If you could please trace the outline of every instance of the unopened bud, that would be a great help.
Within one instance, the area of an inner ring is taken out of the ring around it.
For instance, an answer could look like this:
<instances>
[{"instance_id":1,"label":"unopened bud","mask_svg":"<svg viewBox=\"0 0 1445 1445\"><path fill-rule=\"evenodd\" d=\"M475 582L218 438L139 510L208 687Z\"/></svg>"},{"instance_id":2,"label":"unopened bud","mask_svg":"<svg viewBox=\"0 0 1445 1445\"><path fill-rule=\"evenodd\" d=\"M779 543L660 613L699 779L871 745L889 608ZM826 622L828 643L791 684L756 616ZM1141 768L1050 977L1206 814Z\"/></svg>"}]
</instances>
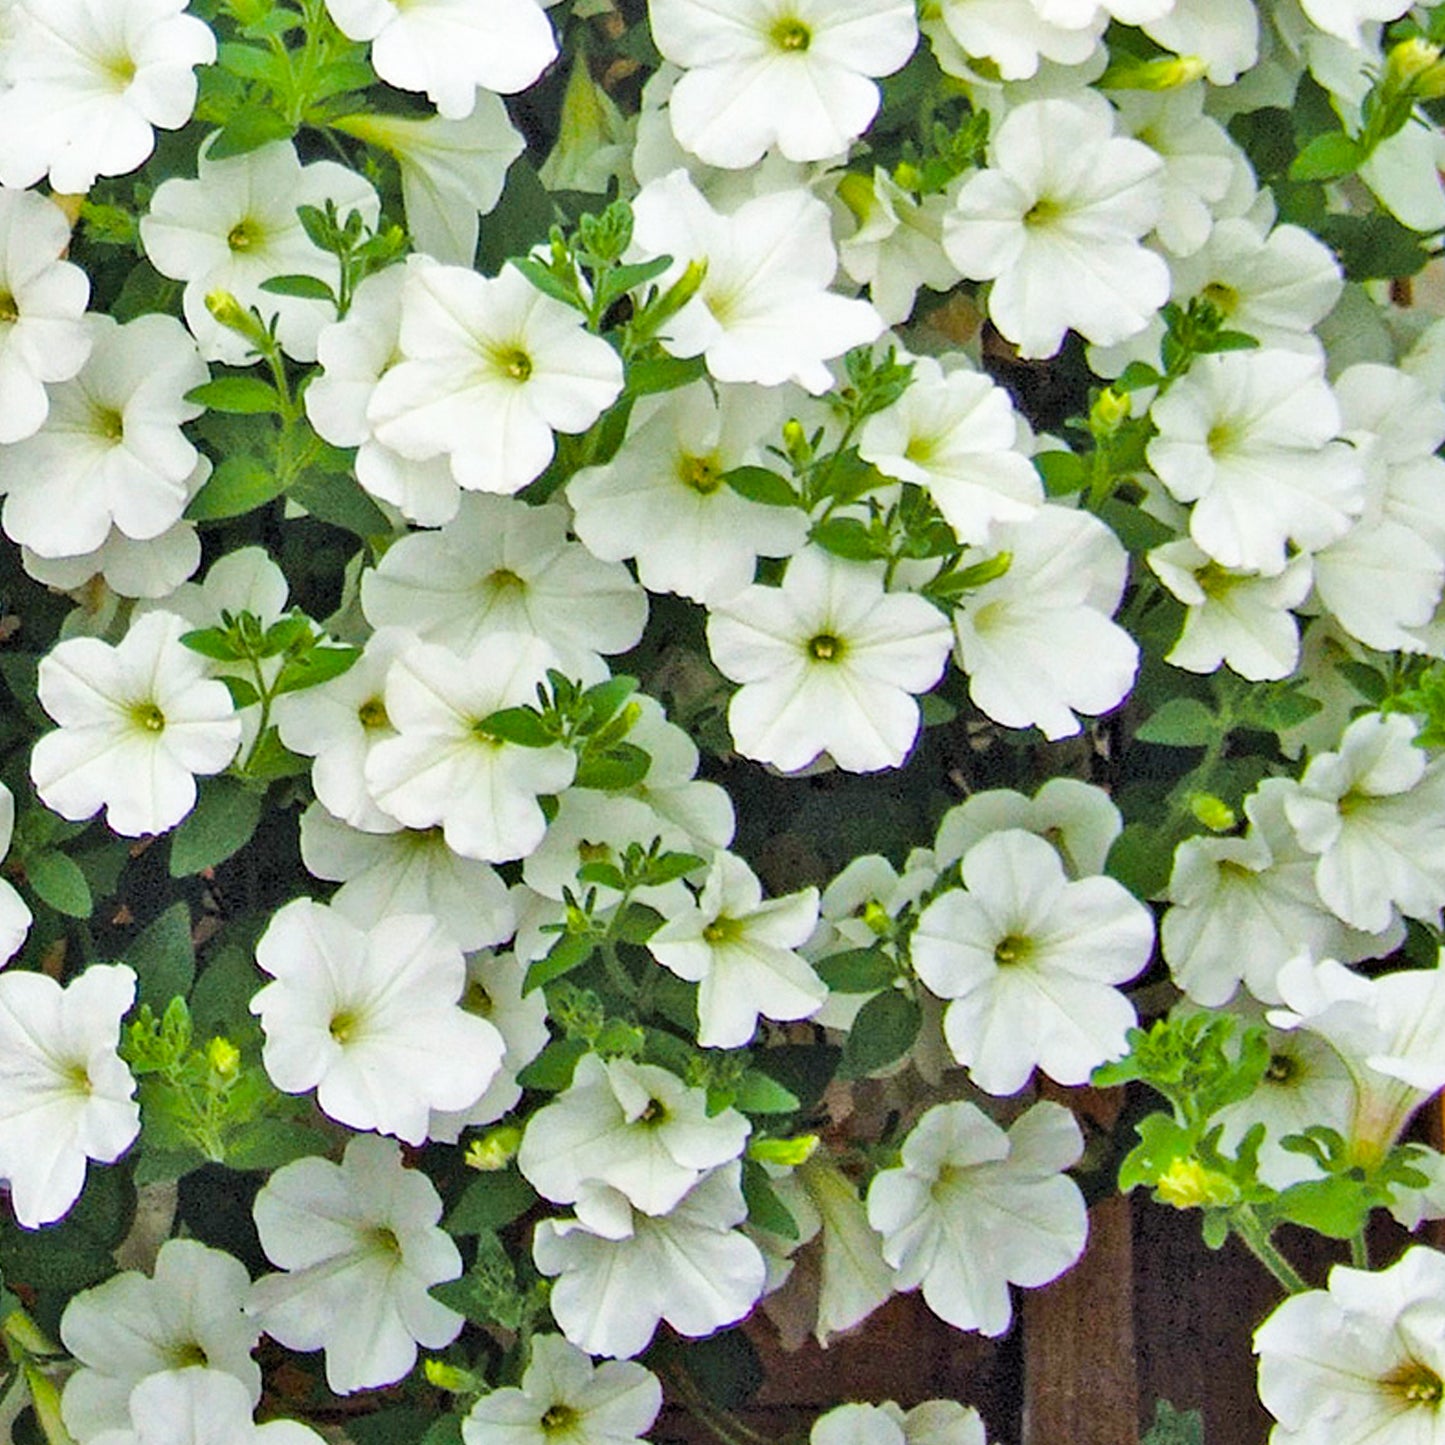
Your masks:
<instances>
[{"instance_id":1,"label":"unopened bud","mask_svg":"<svg viewBox=\"0 0 1445 1445\"><path fill-rule=\"evenodd\" d=\"M681 275L658 300L652 308L654 323L667 320L686 306L698 293L706 279L708 264L706 258L690 261Z\"/></svg>"},{"instance_id":2,"label":"unopened bud","mask_svg":"<svg viewBox=\"0 0 1445 1445\"><path fill-rule=\"evenodd\" d=\"M893 920L881 903L875 899L869 899L862 910L861 917L866 926L877 936L886 937L893 932Z\"/></svg>"},{"instance_id":3,"label":"unopened bud","mask_svg":"<svg viewBox=\"0 0 1445 1445\"><path fill-rule=\"evenodd\" d=\"M1217 796L1206 793L1194 793L1189 800L1189 807L1192 814L1197 820L1212 832L1223 833L1233 830L1239 820L1233 809Z\"/></svg>"},{"instance_id":4,"label":"unopened bud","mask_svg":"<svg viewBox=\"0 0 1445 1445\"><path fill-rule=\"evenodd\" d=\"M803 426L795 417L785 423L782 429L785 450L794 467L800 469L808 465L812 459L812 450Z\"/></svg>"},{"instance_id":5,"label":"unopened bud","mask_svg":"<svg viewBox=\"0 0 1445 1445\"><path fill-rule=\"evenodd\" d=\"M1232 1181L1223 1175L1208 1169L1197 1159L1180 1157L1173 1160L1156 1182L1156 1190L1160 1199L1178 1209L1224 1206L1235 1202L1239 1194Z\"/></svg>"},{"instance_id":6,"label":"unopened bud","mask_svg":"<svg viewBox=\"0 0 1445 1445\"><path fill-rule=\"evenodd\" d=\"M1442 49L1421 37L1415 37L1400 42L1391 48L1387 61L1386 86L1400 91L1409 90L1422 99L1433 99L1445 94L1445 67L1442 63Z\"/></svg>"},{"instance_id":7,"label":"unopened bud","mask_svg":"<svg viewBox=\"0 0 1445 1445\"><path fill-rule=\"evenodd\" d=\"M923 183L923 175L919 168L908 162L900 162L894 169L893 178L896 184L902 189L913 192L919 191Z\"/></svg>"},{"instance_id":8,"label":"unopened bud","mask_svg":"<svg viewBox=\"0 0 1445 1445\"><path fill-rule=\"evenodd\" d=\"M239 1069L241 1058L240 1051L225 1037L217 1036L210 1039L206 1047L206 1055L207 1061L214 1073L224 1080L234 1078Z\"/></svg>"},{"instance_id":9,"label":"unopened bud","mask_svg":"<svg viewBox=\"0 0 1445 1445\"><path fill-rule=\"evenodd\" d=\"M522 1139L522 1130L515 1126L499 1126L481 1137L471 1141L464 1157L466 1166L479 1172L497 1172L506 1168L518 1153Z\"/></svg>"},{"instance_id":10,"label":"unopened bud","mask_svg":"<svg viewBox=\"0 0 1445 1445\"><path fill-rule=\"evenodd\" d=\"M1128 395L1117 391L1110 387L1105 387L1099 394L1091 409L1089 423L1091 432L1096 436L1113 436L1129 418L1131 411L1131 403Z\"/></svg>"},{"instance_id":11,"label":"unopened bud","mask_svg":"<svg viewBox=\"0 0 1445 1445\"><path fill-rule=\"evenodd\" d=\"M753 1140L747 1147L747 1156L756 1162L773 1164L785 1167L795 1167L806 1163L816 1151L820 1141L818 1135L806 1134L790 1138L762 1138Z\"/></svg>"},{"instance_id":12,"label":"unopened bud","mask_svg":"<svg viewBox=\"0 0 1445 1445\"><path fill-rule=\"evenodd\" d=\"M1200 79L1207 71L1206 61L1196 55L1181 56L1162 56L1148 61L1131 61L1110 68L1098 83L1104 88L1153 91L1158 92L1179 88Z\"/></svg>"},{"instance_id":13,"label":"unopened bud","mask_svg":"<svg viewBox=\"0 0 1445 1445\"><path fill-rule=\"evenodd\" d=\"M258 317L246 309L232 293L222 290L208 292L205 298L206 308L219 324L241 336L259 350L270 340Z\"/></svg>"},{"instance_id":14,"label":"unopened bud","mask_svg":"<svg viewBox=\"0 0 1445 1445\"><path fill-rule=\"evenodd\" d=\"M872 178L857 172L849 172L842 177L837 188L837 196L848 208L859 223L865 222L876 205L876 196Z\"/></svg>"},{"instance_id":15,"label":"unopened bud","mask_svg":"<svg viewBox=\"0 0 1445 1445\"><path fill-rule=\"evenodd\" d=\"M483 1388L481 1381L469 1371L436 1358L426 1358L423 1365L425 1377L432 1386L454 1394L467 1394L480 1393Z\"/></svg>"}]
</instances>

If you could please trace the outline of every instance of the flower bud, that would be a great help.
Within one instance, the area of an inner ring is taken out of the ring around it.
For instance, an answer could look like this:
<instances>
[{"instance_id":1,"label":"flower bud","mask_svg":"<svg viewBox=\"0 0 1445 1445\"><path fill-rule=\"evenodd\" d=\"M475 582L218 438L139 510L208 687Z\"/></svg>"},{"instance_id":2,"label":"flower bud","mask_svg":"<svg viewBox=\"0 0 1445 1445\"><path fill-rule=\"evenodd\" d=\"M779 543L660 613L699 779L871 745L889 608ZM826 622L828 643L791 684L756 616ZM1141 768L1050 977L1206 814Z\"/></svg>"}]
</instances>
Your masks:
<instances>
[{"instance_id":1,"label":"flower bud","mask_svg":"<svg viewBox=\"0 0 1445 1445\"><path fill-rule=\"evenodd\" d=\"M1148 61L1129 61L1110 68L1098 83L1105 88L1159 92L1179 88L1200 79L1208 71L1205 61L1197 55L1163 56Z\"/></svg>"},{"instance_id":2,"label":"flower bud","mask_svg":"<svg viewBox=\"0 0 1445 1445\"><path fill-rule=\"evenodd\" d=\"M426 1358L423 1365L425 1377L432 1386L454 1394L466 1394L481 1393L483 1386L477 1377L469 1371L436 1358Z\"/></svg>"},{"instance_id":3,"label":"flower bud","mask_svg":"<svg viewBox=\"0 0 1445 1445\"><path fill-rule=\"evenodd\" d=\"M1197 1159L1181 1157L1174 1159L1156 1182L1156 1191L1159 1198L1177 1209L1184 1209L1211 1206L1217 1207L1233 1203L1237 1200L1238 1192L1232 1181L1222 1174L1209 1170Z\"/></svg>"},{"instance_id":4,"label":"flower bud","mask_svg":"<svg viewBox=\"0 0 1445 1445\"><path fill-rule=\"evenodd\" d=\"M228 1081L236 1076L239 1069L241 1058L240 1051L225 1037L217 1036L210 1039L206 1047L206 1059L212 1070L220 1079Z\"/></svg>"},{"instance_id":5,"label":"flower bud","mask_svg":"<svg viewBox=\"0 0 1445 1445\"><path fill-rule=\"evenodd\" d=\"M806 1163L814 1154L820 1142L818 1135L807 1134L791 1138L769 1138L755 1139L748 1145L747 1156L758 1162L793 1167Z\"/></svg>"},{"instance_id":6,"label":"flower bud","mask_svg":"<svg viewBox=\"0 0 1445 1445\"><path fill-rule=\"evenodd\" d=\"M464 1159L466 1166L480 1172L497 1172L506 1168L516 1156L522 1140L522 1130L515 1126L498 1126L469 1144Z\"/></svg>"}]
</instances>

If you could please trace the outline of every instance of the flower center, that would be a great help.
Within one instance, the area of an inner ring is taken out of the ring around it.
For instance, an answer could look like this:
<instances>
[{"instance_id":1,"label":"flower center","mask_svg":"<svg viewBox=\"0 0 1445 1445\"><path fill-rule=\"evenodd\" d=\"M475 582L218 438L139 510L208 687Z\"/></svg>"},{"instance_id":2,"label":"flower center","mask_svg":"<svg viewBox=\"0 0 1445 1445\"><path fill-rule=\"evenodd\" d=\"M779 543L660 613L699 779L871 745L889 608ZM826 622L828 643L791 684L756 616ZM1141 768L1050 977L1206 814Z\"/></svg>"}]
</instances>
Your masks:
<instances>
[{"instance_id":1,"label":"flower center","mask_svg":"<svg viewBox=\"0 0 1445 1445\"><path fill-rule=\"evenodd\" d=\"M526 382L533 373L533 363L528 353L517 345L512 347L499 349L495 354L496 365L510 379L519 383Z\"/></svg>"},{"instance_id":2,"label":"flower center","mask_svg":"<svg viewBox=\"0 0 1445 1445\"><path fill-rule=\"evenodd\" d=\"M741 930L738 921L724 916L720 916L705 926L702 932L703 939L710 944L718 944L727 942L738 937Z\"/></svg>"},{"instance_id":3,"label":"flower center","mask_svg":"<svg viewBox=\"0 0 1445 1445\"><path fill-rule=\"evenodd\" d=\"M1232 450L1239 440L1238 429L1229 419L1222 419L1209 428L1206 438L1206 447L1211 457L1218 457Z\"/></svg>"},{"instance_id":4,"label":"flower center","mask_svg":"<svg viewBox=\"0 0 1445 1445\"><path fill-rule=\"evenodd\" d=\"M845 642L834 634L820 633L811 638L806 645L806 650L810 657L819 662L836 662L841 660L845 650Z\"/></svg>"},{"instance_id":5,"label":"flower center","mask_svg":"<svg viewBox=\"0 0 1445 1445\"><path fill-rule=\"evenodd\" d=\"M1272 1054L1264 1075L1265 1080L1278 1084L1286 1083L1297 1077L1300 1068L1296 1060L1284 1054Z\"/></svg>"},{"instance_id":6,"label":"flower center","mask_svg":"<svg viewBox=\"0 0 1445 1445\"><path fill-rule=\"evenodd\" d=\"M154 702L146 701L134 704L130 711L131 720L142 730L153 733L159 733L164 730L166 723L165 715Z\"/></svg>"},{"instance_id":7,"label":"flower center","mask_svg":"<svg viewBox=\"0 0 1445 1445\"><path fill-rule=\"evenodd\" d=\"M5 291L0 291L0 324L12 324L18 321L19 314L18 306L13 294Z\"/></svg>"},{"instance_id":8,"label":"flower center","mask_svg":"<svg viewBox=\"0 0 1445 1445\"><path fill-rule=\"evenodd\" d=\"M1445 1382L1432 1370L1417 1360L1408 1360L1380 1382L1385 1389L1408 1405L1425 1405L1438 1409L1445 1398Z\"/></svg>"},{"instance_id":9,"label":"flower center","mask_svg":"<svg viewBox=\"0 0 1445 1445\"><path fill-rule=\"evenodd\" d=\"M123 441L125 428L124 418L121 412L113 408L98 407L93 410L92 422L95 434L113 444Z\"/></svg>"},{"instance_id":10,"label":"flower center","mask_svg":"<svg viewBox=\"0 0 1445 1445\"><path fill-rule=\"evenodd\" d=\"M1212 304L1221 315L1226 318L1230 316L1238 306L1240 298L1238 291L1222 282L1211 282L1203 288L1201 294L1202 298Z\"/></svg>"},{"instance_id":11,"label":"flower center","mask_svg":"<svg viewBox=\"0 0 1445 1445\"><path fill-rule=\"evenodd\" d=\"M259 230L248 217L240 221L229 231L227 238L228 247L234 252L248 251L256 245L260 238Z\"/></svg>"},{"instance_id":12,"label":"flower center","mask_svg":"<svg viewBox=\"0 0 1445 1445\"><path fill-rule=\"evenodd\" d=\"M471 980L468 985L459 1006L466 1012L483 1017L489 1017L493 1011L494 1005L492 997L479 981Z\"/></svg>"},{"instance_id":13,"label":"flower center","mask_svg":"<svg viewBox=\"0 0 1445 1445\"><path fill-rule=\"evenodd\" d=\"M1199 569L1195 574L1195 580L1208 598L1217 600L1226 596L1245 579L1212 561Z\"/></svg>"},{"instance_id":14,"label":"flower center","mask_svg":"<svg viewBox=\"0 0 1445 1445\"><path fill-rule=\"evenodd\" d=\"M75 1093L82 1096L87 1097L93 1094L94 1088L86 1064L82 1061L75 1061L66 1067L65 1075Z\"/></svg>"},{"instance_id":15,"label":"flower center","mask_svg":"<svg viewBox=\"0 0 1445 1445\"><path fill-rule=\"evenodd\" d=\"M938 438L929 436L910 436L904 452L905 459L925 467L932 461L938 446Z\"/></svg>"},{"instance_id":16,"label":"flower center","mask_svg":"<svg viewBox=\"0 0 1445 1445\"><path fill-rule=\"evenodd\" d=\"M504 593L516 594L526 591L526 584L523 578L512 569L500 568L488 574L484 580L484 590L493 595Z\"/></svg>"},{"instance_id":17,"label":"flower center","mask_svg":"<svg viewBox=\"0 0 1445 1445\"><path fill-rule=\"evenodd\" d=\"M668 1110L663 1102L655 1098L650 1098L648 1102L638 1117L637 1122L642 1125L656 1127L665 1122L669 1116Z\"/></svg>"},{"instance_id":18,"label":"flower center","mask_svg":"<svg viewBox=\"0 0 1445 1445\"><path fill-rule=\"evenodd\" d=\"M701 495L711 495L722 485L722 475L716 456L685 455L679 459L677 471L678 478L685 485Z\"/></svg>"},{"instance_id":19,"label":"flower center","mask_svg":"<svg viewBox=\"0 0 1445 1445\"><path fill-rule=\"evenodd\" d=\"M357 1032L360 1021L354 1013L348 1010L340 1010L329 1020L328 1029L331 1036L337 1043L344 1045L351 1041Z\"/></svg>"},{"instance_id":20,"label":"flower center","mask_svg":"<svg viewBox=\"0 0 1445 1445\"><path fill-rule=\"evenodd\" d=\"M795 17L784 16L775 21L771 29L770 37L774 45L782 51L793 53L803 53L809 49L811 42L811 29Z\"/></svg>"},{"instance_id":21,"label":"flower center","mask_svg":"<svg viewBox=\"0 0 1445 1445\"><path fill-rule=\"evenodd\" d=\"M369 1241L377 1252L400 1258L401 1252L400 1242L396 1234L389 1226L379 1225L373 1227L368 1233Z\"/></svg>"},{"instance_id":22,"label":"flower center","mask_svg":"<svg viewBox=\"0 0 1445 1445\"><path fill-rule=\"evenodd\" d=\"M578 1419L578 1412L571 1406L561 1403L555 1403L544 1412L539 1421L544 1432L549 1436L569 1431L573 1428Z\"/></svg>"},{"instance_id":23,"label":"flower center","mask_svg":"<svg viewBox=\"0 0 1445 1445\"><path fill-rule=\"evenodd\" d=\"M198 1342L191 1340L176 1345L167 1353L172 1368L181 1369L197 1366L205 1368L210 1364L207 1352Z\"/></svg>"},{"instance_id":24,"label":"flower center","mask_svg":"<svg viewBox=\"0 0 1445 1445\"><path fill-rule=\"evenodd\" d=\"M357 711L358 719L366 731L376 731L389 727L389 719L383 698L377 696L368 699L360 705Z\"/></svg>"},{"instance_id":25,"label":"flower center","mask_svg":"<svg viewBox=\"0 0 1445 1445\"><path fill-rule=\"evenodd\" d=\"M995 945L994 958L997 965L1005 967L1026 962L1033 950L1032 941L1026 937L1012 934L1008 934Z\"/></svg>"},{"instance_id":26,"label":"flower center","mask_svg":"<svg viewBox=\"0 0 1445 1445\"><path fill-rule=\"evenodd\" d=\"M137 64L127 52L106 58L101 65L107 78L112 82L117 93L124 92L134 80L137 74Z\"/></svg>"},{"instance_id":27,"label":"flower center","mask_svg":"<svg viewBox=\"0 0 1445 1445\"><path fill-rule=\"evenodd\" d=\"M1048 197L1039 197L1022 216L1023 224L1029 228L1042 228L1053 224L1062 216L1064 208L1060 203Z\"/></svg>"}]
</instances>

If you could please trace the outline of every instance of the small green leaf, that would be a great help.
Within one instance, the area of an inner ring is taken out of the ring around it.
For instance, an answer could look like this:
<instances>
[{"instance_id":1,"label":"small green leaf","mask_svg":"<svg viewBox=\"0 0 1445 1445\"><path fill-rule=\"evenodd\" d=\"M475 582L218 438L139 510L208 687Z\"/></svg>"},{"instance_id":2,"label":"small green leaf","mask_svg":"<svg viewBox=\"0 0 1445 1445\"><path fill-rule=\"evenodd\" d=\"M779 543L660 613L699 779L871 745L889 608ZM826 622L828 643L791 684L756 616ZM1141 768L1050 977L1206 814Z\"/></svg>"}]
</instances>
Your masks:
<instances>
[{"instance_id":1,"label":"small green leaf","mask_svg":"<svg viewBox=\"0 0 1445 1445\"><path fill-rule=\"evenodd\" d=\"M560 1039L548 1044L539 1055L520 1071L517 1081L524 1088L558 1093L569 1086L578 1060L589 1051L586 1041L581 1039Z\"/></svg>"},{"instance_id":2,"label":"small green leaf","mask_svg":"<svg viewBox=\"0 0 1445 1445\"><path fill-rule=\"evenodd\" d=\"M295 1121L262 1118L238 1130L233 1138L227 1142L225 1163L231 1169L247 1171L272 1170L297 1159L326 1153L330 1142L326 1134L313 1126Z\"/></svg>"},{"instance_id":3,"label":"small green leaf","mask_svg":"<svg viewBox=\"0 0 1445 1445\"><path fill-rule=\"evenodd\" d=\"M634 396L665 392L679 388L702 378L706 373L705 361L700 357L684 359L667 357L632 362L627 371L626 391Z\"/></svg>"},{"instance_id":4,"label":"small green leaf","mask_svg":"<svg viewBox=\"0 0 1445 1445\"><path fill-rule=\"evenodd\" d=\"M513 257L508 263L519 270L534 287L548 296L575 310L586 312L586 308L575 285L559 278L543 264L530 258Z\"/></svg>"},{"instance_id":5,"label":"small green leaf","mask_svg":"<svg viewBox=\"0 0 1445 1445\"><path fill-rule=\"evenodd\" d=\"M895 1062L911 1048L921 1028L922 1017L919 1005L900 990L889 989L870 999L860 1010L846 1039L838 1072L841 1078L859 1078Z\"/></svg>"},{"instance_id":6,"label":"small green leaf","mask_svg":"<svg viewBox=\"0 0 1445 1445\"><path fill-rule=\"evenodd\" d=\"M260 290L272 294L326 302L335 305L336 299L331 287L319 278L305 274L287 274L269 278L260 283Z\"/></svg>"},{"instance_id":7,"label":"small green leaf","mask_svg":"<svg viewBox=\"0 0 1445 1445\"><path fill-rule=\"evenodd\" d=\"M605 887L620 892L625 889L626 883L620 870L613 864L602 862L592 862L584 865L577 870L578 881L590 885Z\"/></svg>"},{"instance_id":8,"label":"small green leaf","mask_svg":"<svg viewBox=\"0 0 1445 1445\"><path fill-rule=\"evenodd\" d=\"M1345 176L1355 172L1367 157L1360 144L1340 131L1314 137L1297 156L1289 168L1289 178L1296 181L1325 181Z\"/></svg>"},{"instance_id":9,"label":"small green leaf","mask_svg":"<svg viewBox=\"0 0 1445 1445\"><path fill-rule=\"evenodd\" d=\"M579 763L574 782L577 787L606 791L620 791L630 788L643 781L650 769L651 756L641 748L624 742L612 746L601 752L585 752Z\"/></svg>"},{"instance_id":10,"label":"small green leaf","mask_svg":"<svg viewBox=\"0 0 1445 1445\"><path fill-rule=\"evenodd\" d=\"M157 917L130 943L122 959L134 969L138 977L137 1003L149 1003L156 1012L163 1011L171 1000L188 992L194 976L195 967L189 908L185 901L179 901Z\"/></svg>"},{"instance_id":11,"label":"small green leaf","mask_svg":"<svg viewBox=\"0 0 1445 1445\"><path fill-rule=\"evenodd\" d=\"M845 951L822 958L816 966L816 972L831 991L850 994L871 993L890 986L897 977L897 965L878 947L868 947Z\"/></svg>"},{"instance_id":12,"label":"small green leaf","mask_svg":"<svg viewBox=\"0 0 1445 1445\"><path fill-rule=\"evenodd\" d=\"M173 835L170 853L169 871L174 878L188 877L226 861L249 842L260 820L265 792L248 787L235 778L223 775L203 779L199 786L197 804Z\"/></svg>"},{"instance_id":13,"label":"small green leaf","mask_svg":"<svg viewBox=\"0 0 1445 1445\"><path fill-rule=\"evenodd\" d=\"M1111 383L1112 389L1117 392L1125 393L1157 385L1163 378L1156 368L1138 360L1128 364L1118 378Z\"/></svg>"},{"instance_id":14,"label":"small green leaf","mask_svg":"<svg viewBox=\"0 0 1445 1445\"><path fill-rule=\"evenodd\" d=\"M203 406L209 410L233 414L257 414L280 413L281 399L275 387L255 377L247 376L223 376L201 384L186 393L184 400Z\"/></svg>"},{"instance_id":15,"label":"small green leaf","mask_svg":"<svg viewBox=\"0 0 1445 1445\"><path fill-rule=\"evenodd\" d=\"M558 740L546 727L540 715L531 708L519 706L499 710L474 723L474 731L483 736L529 748L541 748L554 745Z\"/></svg>"},{"instance_id":16,"label":"small green leaf","mask_svg":"<svg viewBox=\"0 0 1445 1445\"><path fill-rule=\"evenodd\" d=\"M800 1101L791 1091L758 1069L750 1069L739 1079L734 1105L743 1112L751 1114L785 1114L795 1112L800 1106Z\"/></svg>"},{"instance_id":17,"label":"small green leaf","mask_svg":"<svg viewBox=\"0 0 1445 1445\"><path fill-rule=\"evenodd\" d=\"M189 631L181 635L180 641L186 647L210 659L220 661L240 661L246 654L234 641L229 631L222 628L209 628Z\"/></svg>"},{"instance_id":18,"label":"small green leaf","mask_svg":"<svg viewBox=\"0 0 1445 1445\"><path fill-rule=\"evenodd\" d=\"M852 560L873 560L887 555L886 543L874 537L866 526L858 519L834 517L813 528L811 540L825 550L837 556Z\"/></svg>"},{"instance_id":19,"label":"small green leaf","mask_svg":"<svg viewBox=\"0 0 1445 1445\"><path fill-rule=\"evenodd\" d=\"M763 1168L751 1159L744 1163L742 1177L742 1192L747 1205L749 1222L755 1227L790 1240L799 1239L799 1230L796 1220L778 1196Z\"/></svg>"},{"instance_id":20,"label":"small green leaf","mask_svg":"<svg viewBox=\"0 0 1445 1445\"><path fill-rule=\"evenodd\" d=\"M735 492L746 499L762 505L778 507L797 507L801 505L800 499L792 486L784 477L766 468L751 466L744 466L725 472L722 479Z\"/></svg>"},{"instance_id":21,"label":"small green leaf","mask_svg":"<svg viewBox=\"0 0 1445 1445\"><path fill-rule=\"evenodd\" d=\"M514 1221L536 1203L538 1196L528 1182L513 1168L503 1171L481 1174L470 1183L444 1222L444 1228L454 1236L474 1235L486 1230L497 1230Z\"/></svg>"},{"instance_id":22,"label":"small green leaf","mask_svg":"<svg viewBox=\"0 0 1445 1445\"><path fill-rule=\"evenodd\" d=\"M331 680L347 672L361 655L360 648L343 645L324 645L314 647L301 655L288 660L283 666L272 689L273 696L306 689Z\"/></svg>"},{"instance_id":23,"label":"small green leaf","mask_svg":"<svg viewBox=\"0 0 1445 1445\"><path fill-rule=\"evenodd\" d=\"M546 956L530 965L525 976L522 992L524 996L587 963L595 951L595 939L579 935L562 935Z\"/></svg>"},{"instance_id":24,"label":"small green leaf","mask_svg":"<svg viewBox=\"0 0 1445 1445\"><path fill-rule=\"evenodd\" d=\"M625 674L619 674L587 689L583 695L583 700L587 707L591 726L598 727L612 719L622 708L636 690L638 685L637 679Z\"/></svg>"},{"instance_id":25,"label":"small green leaf","mask_svg":"<svg viewBox=\"0 0 1445 1445\"><path fill-rule=\"evenodd\" d=\"M364 538L390 535L391 526L383 512L352 476L329 472L311 472L300 478L287 489L287 495L318 519Z\"/></svg>"},{"instance_id":26,"label":"small green leaf","mask_svg":"<svg viewBox=\"0 0 1445 1445\"><path fill-rule=\"evenodd\" d=\"M93 910L91 890L81 869L75 861L61 852L51 850L28 856L25 863L26 878L34 894L55 911L71 917L88 918Z\"/></svg>"},{"instance_id":27,"label":"small green leaf","mask_svg":"<svg viewBox=\"0 0 1445 1445\"><path fill-rule=\"evenodd\" d=\"M1282 1218L1334 1239L1349 1239L1364 1227L1376 1200L1374 1190L1343 1175L1327 1179L1302 1181L1284 1190L1274 1204Z\"/></svg>"},{"instance_id":28,"label":"small green leaf","mask_svg":"<svg viewBox=\"0 0 1445 1445\"><path fill-rule=\"evenodd\" d=\"M289 139L295 132L295 127L275 111L258 105L247 105L231 117L205 150L207 159L213 161L246 154L274 140Z\"/></svg>"},{"instance_id":29,"label":"small green leaf","mask_svg":"<svg viewBox=\"0 0 1445 1445\"><path fill-rule=\"evenodd\" d=\"M1181 747L1206 746L1220 734L1220 720L1205 704L1193 698L1175 697L1169 699L1138 728L1135 735L1138 740L1166 746Z\"/></svg>"},{"instance_id":30,"label":"small green leaf","mask_svg":"<svg viewBox=\"0 0 1445 1445\"><path fill-rule=\"evenodd\" d=\"M252 454L238 454L222 461L186 508L185 516L192 521L219 520L245 514L275 499L282 491L281 483L274 471Z\"/></svg>"},{"instance_id":31,"label":"small green leaf","mask_svg":"<svg viewBox=\"0 0 1445 1445\"><path fill-rule=\"evenodd\" d=\"M1084 487L1088 479L1088 469L1083 459L1070 451L1060 450L1049 450L1036 454L1032 460L1049 496L1064 496L1078 491Z\"/></svg>"}]
</instances>

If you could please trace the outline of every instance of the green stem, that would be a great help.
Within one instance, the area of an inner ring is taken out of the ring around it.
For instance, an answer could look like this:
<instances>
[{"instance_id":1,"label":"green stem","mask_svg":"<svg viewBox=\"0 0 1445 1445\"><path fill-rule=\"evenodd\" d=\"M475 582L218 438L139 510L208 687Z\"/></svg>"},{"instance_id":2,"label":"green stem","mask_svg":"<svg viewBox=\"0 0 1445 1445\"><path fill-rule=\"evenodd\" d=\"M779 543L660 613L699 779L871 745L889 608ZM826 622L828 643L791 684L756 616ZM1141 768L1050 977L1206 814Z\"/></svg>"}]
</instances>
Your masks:
<instances>
[{"instance_id":1,"label":"green stem","mask_svg":"<svg viewBox=\"0 0 1445 1445\"><path fill-rule=\"evenodd\" d=\"M1249 1206L1242 1206L1234 1215L1231 1221L1232 1228L1249 1250L1289 1294L1308 1292L1310 1287L1285 1257L1272 1243L1269 1232L1263 1227Z\"/></svg>"},{"instance_id":2,"label":"green stem","mask_svg":"<svg viewBox=\"0 0 1445 1445\"><path fill-rule=\"evenodd\" d=\"M1369 1250L1365 1230L1363 1226L1350 1240L1351 1264L1358 1269L1366 1270L1370 1268Z\"/></svg>"}]
</instances>

